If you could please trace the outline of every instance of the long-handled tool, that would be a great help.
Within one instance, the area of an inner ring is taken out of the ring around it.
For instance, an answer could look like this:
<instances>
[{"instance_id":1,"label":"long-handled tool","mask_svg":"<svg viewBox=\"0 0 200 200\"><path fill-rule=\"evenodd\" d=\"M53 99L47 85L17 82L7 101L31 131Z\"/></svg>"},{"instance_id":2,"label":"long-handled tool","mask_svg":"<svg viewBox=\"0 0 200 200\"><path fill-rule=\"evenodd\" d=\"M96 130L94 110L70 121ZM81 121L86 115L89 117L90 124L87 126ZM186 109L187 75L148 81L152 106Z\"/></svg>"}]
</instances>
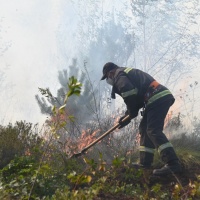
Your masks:
<instances>
[{"instance_id":1,"label":"long-handled tool","mask_svg":"<svg viewBox=\"0 0 200 200\"><path fill-rule=\"evenodd\" d=\"M80 156L84 153L90 148L101 140L110 133L116 129L120 126L120 123L118 123L102 135L87 146L78 153L74 153L70 158L75 158ZM129 119L130 119L128 114L122 121L123 122L124 122Z\"/></svg>"}]
</instances>

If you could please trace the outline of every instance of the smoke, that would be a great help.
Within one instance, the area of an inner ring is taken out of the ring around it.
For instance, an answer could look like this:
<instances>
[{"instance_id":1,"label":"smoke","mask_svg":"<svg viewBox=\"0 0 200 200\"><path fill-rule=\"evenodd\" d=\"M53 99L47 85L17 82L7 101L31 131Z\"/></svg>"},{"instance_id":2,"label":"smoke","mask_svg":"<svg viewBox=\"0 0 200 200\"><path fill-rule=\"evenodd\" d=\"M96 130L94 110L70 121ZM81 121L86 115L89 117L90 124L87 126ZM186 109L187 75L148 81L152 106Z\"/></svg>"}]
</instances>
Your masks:
<instances>
[{"instance_id":1,"label":"smoke","mask_svg":"<svg viewBox=\"0 0 200 200\"><path fill-rule=\"evenodd\" d=\"M5 74L3 83L0 84L1 89L0 110L1 110L0 119L1 123L15 122L17 120L26 120L35 123L39 122L44 119L40 112L39 107L34 97L37 92L38 94L38 87L48 87L53 89L51 90L56 90L58 85L57 75L58 71L61 67L60 58L58 47L58 43L57 32L59 28L61 7L60 2L51 1L47 0L42 2L38 0L25 2L21 0L16 2L7 1L1 2L0 13L1 24L0 41L3 42L9 41L10 46L1 52L0 61L0 69ZM69 24L67 29L70 30ZM70 11L70 7L66 8ZM8 87L2 87L6 85Z\"/></svg>"},{"instance_id":2,"label":"smoke","mask_svg":"<svg viewBox=\"0 0 200 200\"><path fill-rule=\"evenodd\" d=\"M38 94L38 87L45 88L49 87L54 96L56 91L60 86L58 80L58 71L68 68L71 63L73 58L77 59L80 70L87 68L94 87L101 90L109 90L105 86L104 82L100 80L103 64L109 61L114 62L119 65L128 66L144 69L149 69L162 82L171 83L170 88L178 99L172 109L177 113L187 110L186 114L198 110L199 85L194 85L195 81L199 79L198 60L192 60L192 53L183 52L183 49L178 49L180 54L175 61L174 57L177 53L175 50L176 45L171 45L167 40L170 34L167 35L164 26L159 26L159 29L154 28L161 22L154 20L154 23L149 23L148 30L151 31L151 37L147 39L149 46L146 46L146 54L151 53L149 57L144 58L142 42L143 37L139 33L140 28L134 32L137 24L142 25L142 21L137 19L132 16L131 5L125 1L93 1L75 0L69 1L61 0L57 1L51 0L46 0L42 1L36 0L25 1L21 0L14 2L10 0L1 2L0 13L0 42L1 46L0 53L0 74L2 78L0 84L1 93L0 104L0 123L14 122L17 120L25 120L35 123L44 121L46 117L41 114L39 107L35 99L35 94ZM167 30L175 34L177 30L176 24L173 21L172 9L168 14L170 17ZM193 40L190 40L188 52L194 49L198 51L195 38L198 39L199 32L192 31L195 33ZM176 76L180 78L176 81L168 80L164 73L173 73L173 68L176 72L171 77L176 80ZM163 53L160 51L167 52L162 62L157 58ZM191 75L182 73L180 77L179 76L183 68L187 71L191 71ZM155 30L158 30L157 37L151 38ZM172 44L187 43L184 39ZM169 47L169 50L173 47L173 51L168 51L164 51L164 47ZM116 104L123 105L121 99L117 99ZM199 25L194 23L191 27L193 30ZM184 18L182 18L181 24L187 25ZM191 35L191 30L187 30L187 37ZM164 17L165 12L159 12L163 14L158 16ZM157 38L160 36L166 34L166 37ZM152 15L158 11L152 10ZM179 97L184 94L184 100ZM126 32L127 28L130 24L130 29ZM163 0L161 5L166 4ZM182 67L183 63L187 67ZM193 87L188 86L193 83ZM174 11L175 16L178 14ZM108 93L107 97L111 97ZM188 99L186 95L190 95ZM87 61L86 65L83 64Z\"/></svg>"}]
</instances>

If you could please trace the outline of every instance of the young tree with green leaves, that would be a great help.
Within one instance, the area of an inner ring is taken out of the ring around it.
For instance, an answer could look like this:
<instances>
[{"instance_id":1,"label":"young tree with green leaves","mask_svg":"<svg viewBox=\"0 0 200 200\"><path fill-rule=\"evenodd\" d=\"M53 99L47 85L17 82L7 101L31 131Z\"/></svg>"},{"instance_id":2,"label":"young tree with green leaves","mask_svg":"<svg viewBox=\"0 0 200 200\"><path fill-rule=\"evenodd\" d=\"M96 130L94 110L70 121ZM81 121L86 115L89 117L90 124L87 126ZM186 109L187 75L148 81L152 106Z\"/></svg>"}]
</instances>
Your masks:
<instances>
[{"instance_id":1,"label":"young tree with green leaves","mask_svg":"<svg viewBox=\"0 0 200 200\"><path fill-rule=\"evenodd\" d=\"M94 100L94 94L95 90L93 90L93 89L90 82L87 78L87 74L78 66L76 59L74 59L72 65L67 68L66 70L60 71L59 70L58 79L60 84L60 88L57 91L57 92L56 96L50 95L45 99L45 98L38 95L35 96L42 113L48 116L50 116L49 117L51 121L51 116L53 115L52 106L56 107L60 107L65 100L65 96L66 92L70 89L68 83L69 77L73 76L78 77L78 78L83 85L82 88L79 98L74 97L76 96L71 96L68 100L68 106L64 108L63 109L63 117L67 119L71 116L75 119L68 123L66 129L68 133L77 137L81 134L80 131L81 127L84 126L87 121L91 119L95 113ZM74 93L72 94L75 94L75 90Z\"/></svg>"}]
</instances>

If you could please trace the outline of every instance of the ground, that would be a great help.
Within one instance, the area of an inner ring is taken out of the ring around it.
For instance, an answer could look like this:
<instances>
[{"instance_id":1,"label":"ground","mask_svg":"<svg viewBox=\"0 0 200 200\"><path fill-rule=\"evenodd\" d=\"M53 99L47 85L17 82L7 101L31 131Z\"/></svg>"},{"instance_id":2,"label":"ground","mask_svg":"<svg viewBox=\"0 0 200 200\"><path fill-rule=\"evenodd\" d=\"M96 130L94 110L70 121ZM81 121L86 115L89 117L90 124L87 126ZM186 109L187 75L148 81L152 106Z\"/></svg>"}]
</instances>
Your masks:
<instances>
[{"instance_id":1,"label":"ground","mask_svg":"<svg viewBox=\"0 0 200 200\"><path fill-rule=\"evenodd\" d=\"M151 170L145 171L143 173L143 179L144 180L139 183L138 182L135 184L141 184L141 182L145 183L150 190L154 186L160 184L161 186L161 190L165 191L165 190L169 192L169 191L174 192L174 189L178 184L180 188L179 195L181 196L190 195L192 189L190 185L191 185L192 182L198 181L198 177L200 174L200 170L198 166L193 166L193 167L189 169L183 168L182 173L178 174L169 175L161 177L156 176L152 176L152 172ZM115 194L115 195L107 193L106 194L102 192L94 199L97 200L138 200L139 198L130 197L129 195L123 194ZM196 198L194 197L190 199L192 199L196 200L200 198ZM144 193L146 189L144 187ZM179 198L180 197L176 198L179 199Z\"/></svg>"}]
</instances>

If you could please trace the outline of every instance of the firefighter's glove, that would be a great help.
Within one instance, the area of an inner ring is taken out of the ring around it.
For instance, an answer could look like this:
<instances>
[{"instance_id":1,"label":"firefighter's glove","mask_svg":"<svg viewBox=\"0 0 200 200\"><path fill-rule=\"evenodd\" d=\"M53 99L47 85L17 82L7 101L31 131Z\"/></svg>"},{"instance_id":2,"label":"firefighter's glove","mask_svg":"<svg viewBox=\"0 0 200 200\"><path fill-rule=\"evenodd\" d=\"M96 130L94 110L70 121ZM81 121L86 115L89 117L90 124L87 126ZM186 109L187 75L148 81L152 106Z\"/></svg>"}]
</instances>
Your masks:
<instances>
[{"instance_id":1,"label":"firefighter's glove","mask_svg":"<svg viewBox=\"0 0 200 200\"><path fill-rule=\"evenodd\" d=\"M127 115L125 115L121 117L118 122L118 123L121 125L117 128L120 129L126 126L131 122L131 118L126 119L128 120L122 121Z\"/></svg>"}]
</instances>

